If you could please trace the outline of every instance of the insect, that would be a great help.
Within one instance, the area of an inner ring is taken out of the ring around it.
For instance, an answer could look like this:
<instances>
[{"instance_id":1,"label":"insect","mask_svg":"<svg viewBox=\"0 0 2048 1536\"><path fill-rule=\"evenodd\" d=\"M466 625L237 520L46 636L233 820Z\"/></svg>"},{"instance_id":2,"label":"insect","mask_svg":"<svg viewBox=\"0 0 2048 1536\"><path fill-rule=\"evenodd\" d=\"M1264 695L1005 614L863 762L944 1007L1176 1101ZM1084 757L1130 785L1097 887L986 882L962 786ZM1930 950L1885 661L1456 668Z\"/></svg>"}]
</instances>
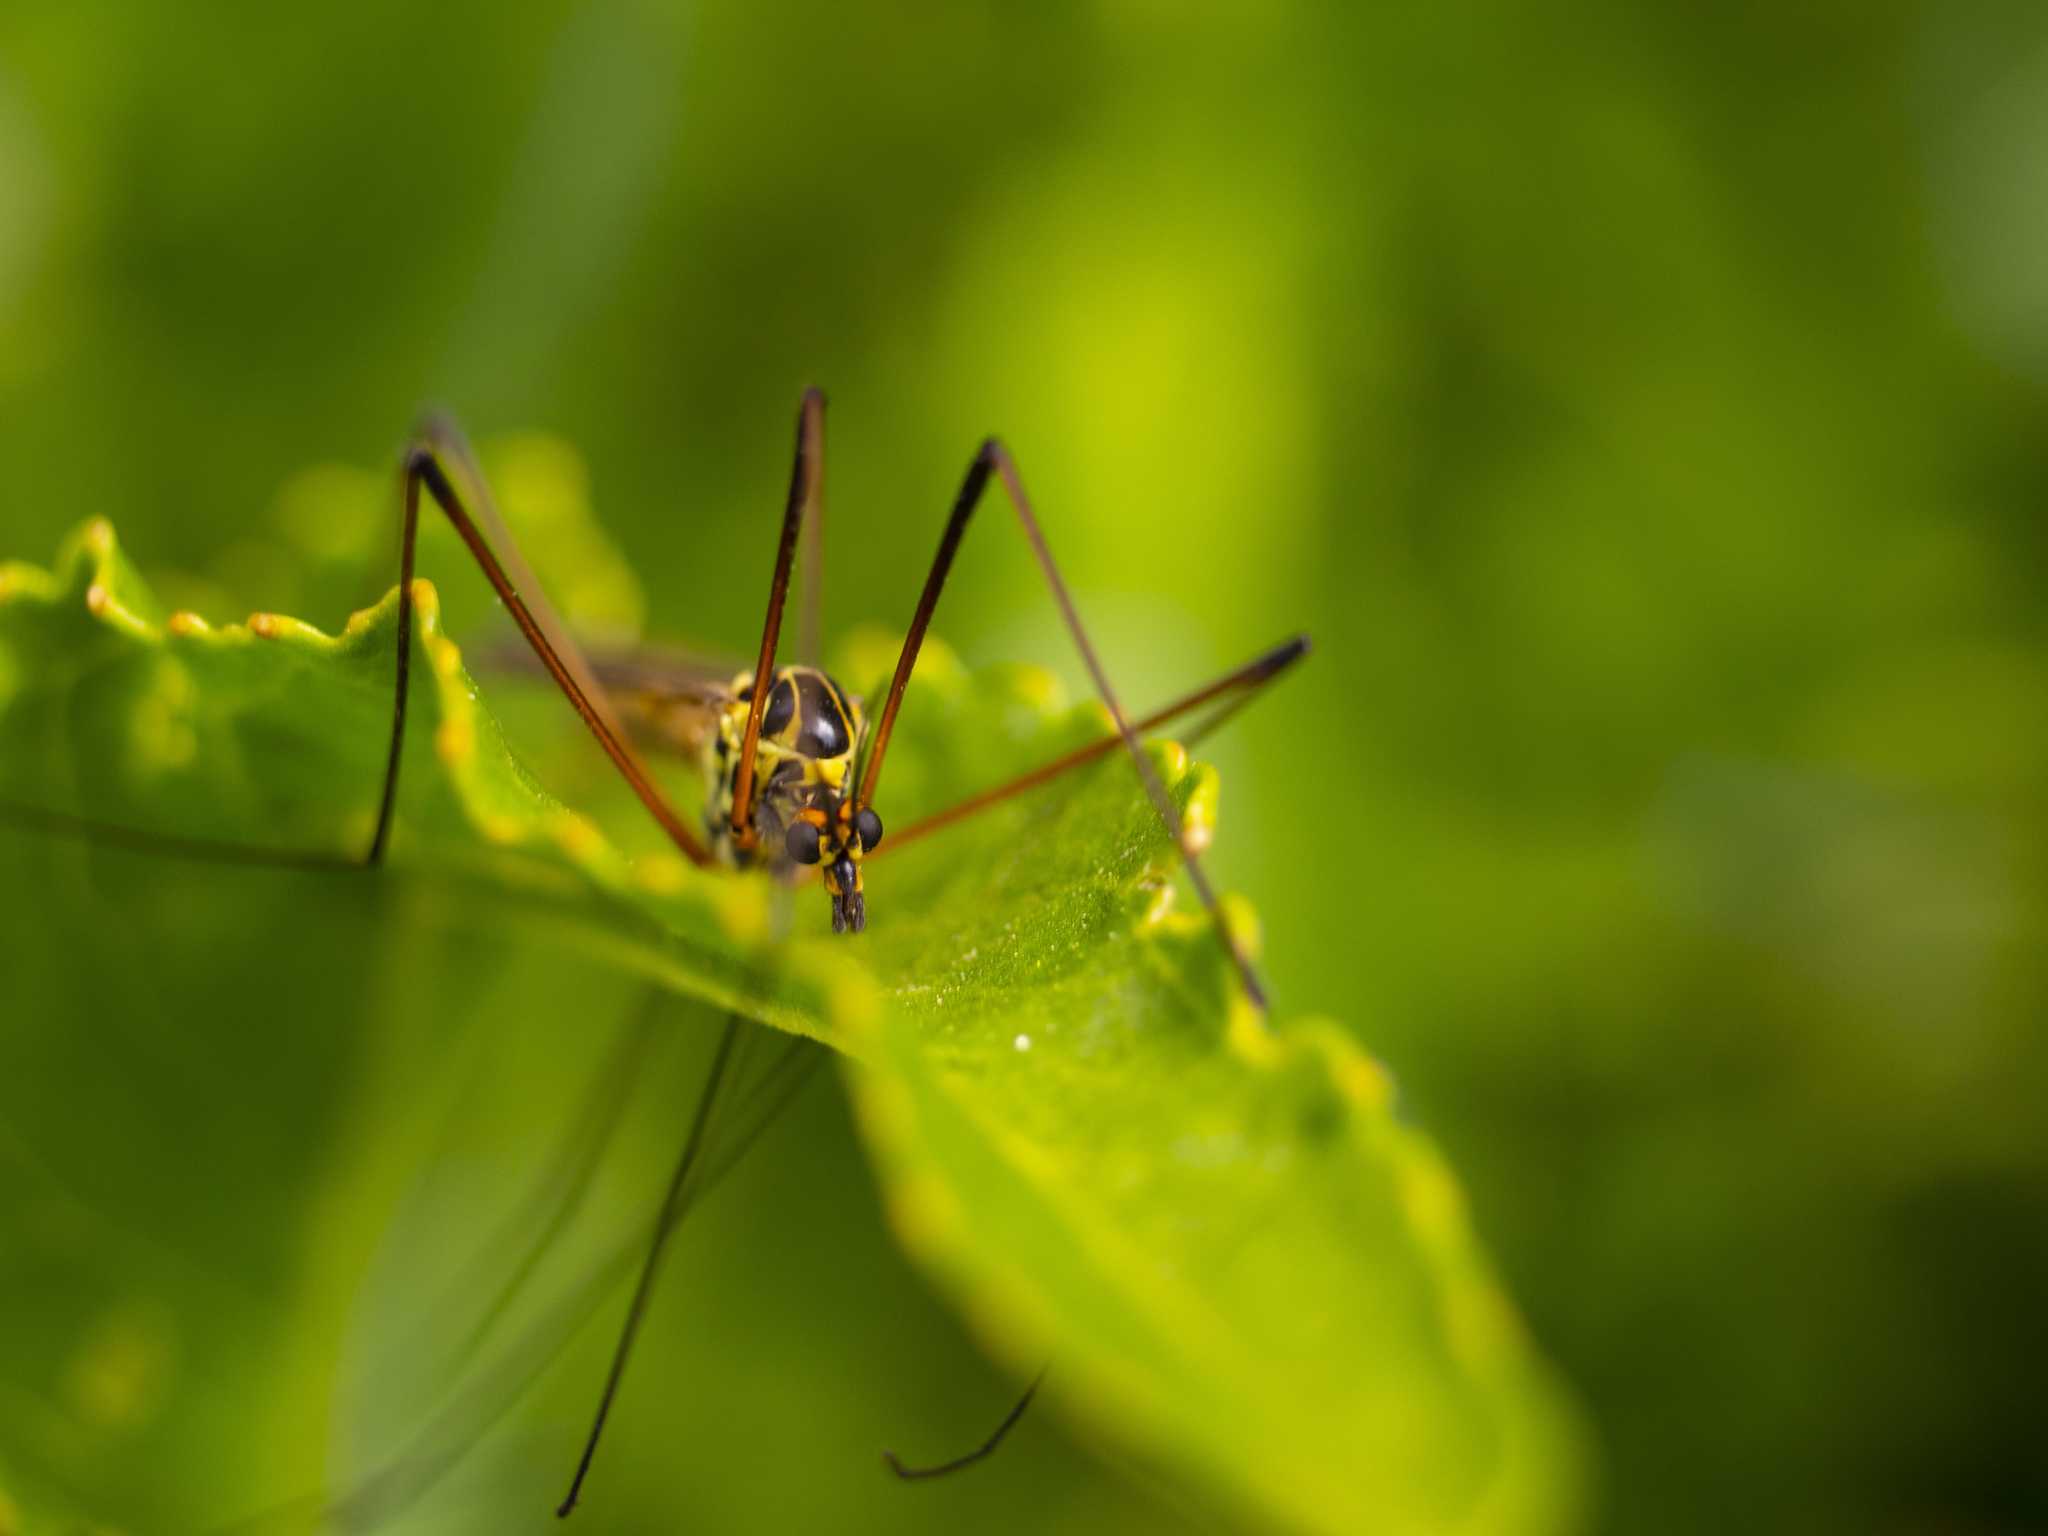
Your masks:
<instances>
[{"instance_id":1,"label":"insect","mask_svg":"<svg viewBox=\"0 0 2048 1536\"><path fill-rule=\"evenodd\" d=\"M798 407L793 465L754 665L726 682L586 655L559 621L519 551L458 431L430 421L402 458L402 539L391 726L374 832L364 852L346 860L316 855L310 863L382 864L398 809L415 622L413 585L423 493L451 524L514 623L525 646L678 852L696 866L763 867L795 883L815 875L830 903L834 931L858 936L869 922L866 866L884 850L908 845L1121 749L1127 754L1174 843L1248 998L1263 1011L1266 995L1250 959L1218 912L1217 900L1173 802L1140 744L1141 733L1213 705L1200 730L1219 724L1307 652L1299 636L1140 718L1129 717L1113 688L1047 544L1014 459L994 437L977 448L951 506L880 708L871 711L817 665L824 513L825 399L811 389ZM1115 731L886 835L876 796L905 691L966 530L993 480L1007 499ZM658 1218L589 1434L559 1514L569 1514L581 1495L671 1231L716 1171L707 1144L742 1026L736 1018L727 1025ZM693 826L648 771L626 720L626 704L651 700L660 714L689 714L707 789L704 816ZM781 655L783 620L800 542L811 579L795 661ZM172 851L253 862L310 862L298 858L155 837ZM44 814L41 825L132 840L137 836ZM1029 1391L992 1438L962 1465L992 1450L1031 1398ZM899 1476L921 1476L952 1468L906 1468L890 1458ZM749 1138L760 1124L740 1111Z\"/></svg>"},{"instance_id":2,"label":"insect","mask_svg":"<svg viewBox=\"0 0 2048 1536\"><path fill-rule=\"evenodd\" d=\"M679 852L695 865L818 866L832 905L834 931L859 933L867 920L862 864L882 842L883 822L873 803L903 695L967 527L993 478L1006 493L1117 735L1089 751L1033 771L907 830L904 843L1124 745L1177 846L1204 906L1214 915L1217 901L1171 801L1139 744L1138 733L1229 693L1255 690L1306 652L1299 637L1136 723L1128 720L1059 573L1014 461L998 439L986 439L971 461L944 527L879 714L870 725L842 687L813 664L777 667L778 645L799 538L808 533L810 568L822 563L825 399L812 388L799 407L794 461L756 662L723 697L707 695L720 711L703 764L711 787L704 835L693 830L642 766L594 668L556 618L484 492L473 513L451 483L447 463L457 463L473 485L483 485L457 432L431 423L405 455L397 679L389 761L368 863L382 861L395 812L411 646L413 576L422 488L449 519L534 654ZM1219 918L1214 927L1253 1002L1263 1006L1264 990L1245 953ZM804 620L804 650L815 658L818 624L814 608ZM522 573L525 594L514 584L508 566Z\"/></svg>"}]
</instances>

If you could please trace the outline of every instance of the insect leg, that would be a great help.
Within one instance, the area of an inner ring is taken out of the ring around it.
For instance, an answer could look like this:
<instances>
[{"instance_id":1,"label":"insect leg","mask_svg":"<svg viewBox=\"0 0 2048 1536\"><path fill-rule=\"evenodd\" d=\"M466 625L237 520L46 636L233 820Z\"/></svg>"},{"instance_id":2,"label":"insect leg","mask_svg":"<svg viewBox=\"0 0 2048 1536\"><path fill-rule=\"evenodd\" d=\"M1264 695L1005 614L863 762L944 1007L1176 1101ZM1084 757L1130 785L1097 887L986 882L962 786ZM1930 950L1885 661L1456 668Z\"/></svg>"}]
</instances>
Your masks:
<instances>
[{"instance_id":1,"label":"insect leg","mask_svg":"<svg viewBox=\"0 0 2048 1536\"><path fill-rule=\"evenodd\" d=\"M558 1518L568 1516L577 1504L644 1315L689 1177L695 1167L740 1033L750 1027L735 1014L726 1021L686 1142L669 1183L591 1427L566 1496L556 1510Z\"/></svg>"},{"instance_id":2,"label":"insect leg","mask_svg":"<svg viewBox=\"0 0 2048 1536\"><path fill-rule=\"evenodd\" d=\"M800 614L799 655L802 661L821 668L824 663L822 631L825 575L824 556L825 527L823 397L818 394L816 442L810 454L815 483L805 512L801 572L803 589ZM806 397L806 408L810 399L811 391Z\"/></svg>"},{"instance_id":3,"label":"insect leg","mask_svg":"<svg viewBox=\"0 0 2048 1536\"><path fill-rule=\"evenodd\" d=\"M1189 744L1221 725L1231 715L1258 696L1263 687L1308 652L1308 639L1299 635L1226 674L1131 723L1133 734L1148 732L1221 697L1228 700L1184 738ZM889 841L869 856L879 857L1021 793L1037 787L1121 749L1121 735L1112 734L1048 762L889 834Z\"/></svg>"},{"instance_id":4,"label":"insect leg","mask_svg":"<svg viewBox=\"0 0 2048 1536\"><path fill-rule=\"evenodd\" d=\"M709 853L646 772L620 732L608 721L609 709L593 701L603 694L578 682L578 672L588 678L590 669L564 635L562 647L548 636L532 607L523 599L442 467L440 450L430 438L421 438L407 451L402 468L403 507L395 693L391 739L375 834L363 862L374 865L383 859L395 810L406 722L414 605L413 582L419 515L419 494L423 486L460 536L536 656L647 809L686 858L701 866L712 861ZM509 551L512 541L500 535Z\"/></svg>"},{"instance_id":5,"label":"insect leg","mask_svg":"<svg viewBox=\"0 0 2048 1536\"><path fill-rule=\"evenodd\" d=\"M975 1464L991 1455L1000 1445L1028 1409L1044 1378L1046 1368L1043 1367L985 1441L976 1449L943 1463L925 1466L907 1466L892 1450L882 1452L885 1463L898 1478L907 1481L926 1480L948 1475Z\"/></svg>"},{"instance_id":6,"label":"insect leg","mask_svg":"<svg viewBox=\"0 0 2048 1536\"><path fill-rule=\"evenodd\" d=\"M489 484L464 433L451 415L433 411L422 418L415 432L416 439L433 447L488 539L538 625L607 726L622 739L627 733L613 706L608 685L561 620L503 518Z\"/></svg>"},{"instance_id":7,"label":"insect leg","mask_svg":"<svg viewBox=\"0 0 2048 1536\"><path fill-rule=\"evenodd\" d=\"M419 489L422 484L450 519L541 663L572 703L634 790L684 854L700 866L711 857L635 759L604 690L572 638L558 620L505 525L458 429L444 418L430 418L422 425L403 463L403 519L396 681L389 752L381 785L376 828L368 851L359 857L263 847L120 826L62 812L0 803L0 818L40 832L200 862L305 869L337 869L381 864L393 824L407 713ZM476 510L473 519L442 466L451 465Z\"/></svg>"},{"instance_id":8,"label":"insect leg","mask_svg":"<svg viewBox=\"0 0 2048 1536\"><path fill-rule=\"evenodd\" d=\"M757 838L753 822L753 792L759 734L772 686L774 658L799 530L808 508L822 498L824 395L815 388L806 391L800 406L791 481L777 549L760 646L754 673L752 696L736 767L731 822L734 844L743 851L752 849Z\"/></svg>"},{"instance_id":9,"label":"insect leg","mask_svg":"<svg viewBox=\"0 0 2048 1536\"><path fill-rule=\"evenodd\" d=\"M967 525L992 475L1000 480L1043 572L1068 630L1159 815L1179 849L1191 881L1252 1003L1264 1011L1266 993L1250 960L1224 920L1217 899L1171 799L1127 719L1051 555L1012 458L998 439L990 438L979 448L957 495L902 650L859 780L856 804L861 811L869 807L902 696L943 585Z\"/></svg>"},{"instance_id":10,"label":"insect leg","mask_svg":"<svg viewBox=\"0 0 2048 1536\"><path fill-rule=\"evenodd\" d=\"M460 1463L562 1354L604 1299L645 1260L645 1235L612 1249L510 1346L480 1365L474 1376L428 1417L407 1445L338 1497L292 1500L221 1527L214 1536L281 1536L285 1532L364 1532L377 1529L405 1512ZM815 1042L791 1036L763 1070L742 1087L738 1052L720 1084L707 1081L693 1121L705 1123L700 1152L676 1200L667 1204L658 1237L665 1238L710 1191L745 1158L756 1140L779 1119L827 1056ZM735 1098L730 1116L712 1106Z\"/></svg>"}]
</instances>

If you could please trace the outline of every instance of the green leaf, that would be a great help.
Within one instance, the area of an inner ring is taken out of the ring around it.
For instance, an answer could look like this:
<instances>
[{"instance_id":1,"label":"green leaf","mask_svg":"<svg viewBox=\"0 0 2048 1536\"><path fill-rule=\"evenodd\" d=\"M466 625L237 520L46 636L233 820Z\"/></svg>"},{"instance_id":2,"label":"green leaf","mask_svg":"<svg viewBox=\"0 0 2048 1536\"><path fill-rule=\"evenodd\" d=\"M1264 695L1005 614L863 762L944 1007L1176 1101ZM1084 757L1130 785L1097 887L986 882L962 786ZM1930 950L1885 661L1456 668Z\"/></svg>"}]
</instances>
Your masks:
<instances>
[{"instance_id":1,"label":"green leaf","mask_svg":"<svg viewBox=\"0 0 2048 1536\"><path fill-rule=\"evenodd\" d=\"M763 877L699 871L654 846L632 854L523 769L441 627L433 587L419 583L419 667L394 863L462 884L480 910L529 913L537 931L594 948L681 990L821 1039L858 1061L846 1073L898 1233L996 1351L1026 1375L1051 1355L1046 1394L1108 1451L1138 1461L1231 1524L1317 1531L1538 1532L1569 1528L1580 1508L1583 1455L1574 1422L1472 1237L1455 1180L1425 1138L1397 1118L1388 1076L1334 1023L1268 1024L1245 1002L1205 917L1179 909L1170 843L1126 764L1109 758L920 844L882 848L868 869L871 928L863 941L833 940L816 892L779 893ZM0 566L0 798L155 832L350 855L367 844L387 732L396 593L331 636L274 616L222 628L163 611L121 556L108 526L94 522L68 543L52 572ZM1104 731L1099 709L1064 710L1044 673L1016 668L969 675L934 648L912 684L881 799L897 826ZM1216 825L1215 774L1164 744L1155 761L1197 838ZM840 659L847 678L882 676L893 650L866 636Z\"/></svg>"},{"instance_id":2,"label":"green leaf","mask_svg":"<svg viewBox=\"0 0 2048 1536\"><path fill-rule=\"evenodd\" d=\"M369 847L389 740L398 594L352 616L337 636L274 613L219 627L189 612L168 613L129 565L105 521L92 521L66 542L51 573L18 562L0 566L0 801L148 834L352 861ZM804 1033L834 1036L871 1008L858 966L819 942L778 946L768 967L776 894L765 877L699 871L671 852L652 850L630 859L589 817L562 804L516 759L441 623L438 590L424 579L416 583L417 655L393 862L478 887L481 899L516 891L531 905L567 901L549 920L574 942L600 945L683 991Z\"/></svg>"}]
</instances>

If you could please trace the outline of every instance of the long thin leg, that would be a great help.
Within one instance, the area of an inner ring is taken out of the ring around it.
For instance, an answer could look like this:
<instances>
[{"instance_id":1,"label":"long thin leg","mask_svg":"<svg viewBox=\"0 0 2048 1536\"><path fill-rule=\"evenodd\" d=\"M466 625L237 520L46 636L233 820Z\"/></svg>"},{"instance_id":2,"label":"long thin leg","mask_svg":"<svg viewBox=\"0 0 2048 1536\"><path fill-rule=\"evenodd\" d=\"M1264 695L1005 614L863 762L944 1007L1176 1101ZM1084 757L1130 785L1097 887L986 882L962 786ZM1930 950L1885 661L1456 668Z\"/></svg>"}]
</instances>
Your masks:
<instances>
[{"instance_id":1,"label":"long thin leg","mask_svg":"<svg viewBox=\"0 0 2048 1536\"><path fill-rule=\"evenodd\" d=\"M1237 694L1199 728L1204 734L1255 697L1260 689L1299 659L1309 648L1307 637L1297 636L1246 664L1131 723L1133 733L1146 733L1227 694ZM901 848L921 838L1119 750L1123 745L1121 735L1113 734L1068 753L890 834L887 842L868 856L872 859Z\"/></svg>"},{"instance_id":2,"label":"long thin leg","mask_svg":"<svg viewBox=\"0 0 2048 1536\"><path fill-rule=\"evenodd\" d=\"M998 439L990 438L978 450L955 501L903 647L859 782L856 811L868 809L902 697L937 601L964 532L992 474L1001 480L1072 638L1157 811L1179 849L1191 881L1252 1003L1264 1011L1266 994L1251 961L1223 919L1219 903L1173 803L1123 711L1050 552L1011 456Z\"/></svg>"},{"instance_id":3,"label":"long thin leg","mask_svg":"<svg viewBox=\"0 0 2048 1536\"><path fill-rule=\"evenodd\" d=\"M385 853L395 810L406 722L414 606L413 587L419 514L419 492L423 485L458 533L539 660L644 805L682 853L700 867L711 862L711 856L643 768L623 737L608 721L518 591L451 484L431 443L419 442L407 453L403 467L403 512L395 694L392 731L376 831L364 862L377 865Z\"/></svg>"},{"instance_id":4,"label":"long thin leg","mask_svg":"<svg viewBox=\"0 0 2048 1536\"><path fill-rule=\"evenodd\" d=\"M799 660L821 668L824 663L822 629L825 581L825 493L823 418L823 398L819 395L819 422L815 449L810 455L815 481L805 516L801 567L802 587L799 639Z\"/></svg>"},{"instance_id":5,"label":"long thin leg","mask_svg":"<svg viewBox=\"0 0 2048 1536\"><path fill-rule=\"evenodd\" d=\"M556 1510L558 1517L566 1517L575 1508L641 1324L689 1176L696 1165L710 1119L738 1037L746 1026L737 1015L729 1018L718 1045L704 1091L656 1221L654 1231L591 1428L567 1494Z\"/></svg>"},{"instance_id":6,"label":"long thin leg","mask_svg":"<svg viewBox=\"0 0 2048 1536\"><path fill-rule=\"evenodd\" d=\"M916 1467L906 1465L893 1451L883 1450L883 1459L892 1472L900 1479L908 1481L933 1479L959 1471L988 1457L996 1450L1028 1409L1044 1378L1046 1368L1042 1368L987 1439L976 1449L943 1463Z\"/></svg>"},{"instance_id":7,"label":"long thin leg","mask_svg":"<svg viewBox=\"0 0 2048 1536\"><path fill-rule=\"evenodd\" d=\"M644 1261L645 1237L613 1249L510 1347L480 1367L452 1398L431 1414L406 1446L337 1498L295 1499L246 1517L215 1533L221 1536L276 1536L285 1531L376 1531L411 1507L468 1455L485 1434L507 1414L579 1333L595 1307ZM698 1166L669 1214L669 1232L738 1164L802 1091L826 1056L824 1048L799 1037L790 1037L768 1066L743 1088L735 1087L731 1115L715 1114ZM727 1074L730 1083L738 1083L737 1063Z\"/></svg>"},{"instance_id":8,"label":"long thin leg","mask_svg":"<svg viewBox=\"0 0 2048 1536\"><path fill-rule=\"evenodd\" d=\"M625 732L599 680L550 605L502 519L461 432L445 417L428 417L404 460L399 626L392 730L373 840L363 857L283 850L130 828L39 808L0 803L0 818L36 830L139 851L211 863L320 870L372 866L382 863L394 818L408 705L418 494L422 482L453 524L541 662L651 812L685 855L700 866L711 861L707 852L630 753ZM438 461L443 458L453 465L474 499L477 514L472 520Z\"/></svg>"},{"instance_id":9,"label":"long thin leg","mask_svg":"<svg viewBox=\"0 0 2048 1536\"><path fill-rule=\"evenodd\" d=\"M824 395L815 388L806 391L798 415L795 457L753 681L752 695L736 770L731 821L734 844L743 851L754 847L753 792L758 742L764 713L772 690L774 658L799 530L808 507L821 498L823 461Z\"/></svg>"},{"instance_id":10,"label":"long thin leg","mask_svg":"<svg viewBox=\"0 0 2048 1536\"><path fill-rule=\"evenodd\" d=\"M539 627L600 716L615 735L625 740L627 733L612 704L605 683L557 613L502 516L480 464L458 422L443 412L426 414L417 427L416 439L434 448L475 517Z\"/></svg>"}]
</instances>

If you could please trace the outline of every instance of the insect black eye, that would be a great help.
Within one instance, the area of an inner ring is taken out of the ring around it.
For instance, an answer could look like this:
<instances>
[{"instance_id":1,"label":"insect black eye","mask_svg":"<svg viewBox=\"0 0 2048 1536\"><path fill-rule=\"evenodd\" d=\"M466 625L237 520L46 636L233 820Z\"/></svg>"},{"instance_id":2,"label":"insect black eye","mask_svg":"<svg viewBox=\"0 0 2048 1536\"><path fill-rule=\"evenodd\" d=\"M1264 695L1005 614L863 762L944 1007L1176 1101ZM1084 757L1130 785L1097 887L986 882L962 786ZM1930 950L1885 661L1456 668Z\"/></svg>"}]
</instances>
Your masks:
<instances>
[{"instance_id":1,"label":"insect black eye","mask_svg":"<svg viewBox=\"0 0 2048 1536\"><path fill-rule=\"evenodd\" d=\"M795 687L785 678L775 684L769 696L761 726L762 734L772 738L782 732L795 714L797 701Z\"/></svg>"},{"instance_id":2,"label":"insect black eye","mask_svg":"<svg viewBox=\"0 0 2048 1536\"><path fill-rule=\"evenodd\" d=\"M797 863L811 865L820 862L821 852L818 828L809 821L797 820L790 825L785 836L785 847L788 854Z\"/></svg>"},{"instance_id":3,"label":"insect black eye","mask_svg":"<svg viewBox=\"0 0 2048 1536\"><path fill-rule=\"evenodd\" d=\"M879 815L871 808L862 808L856 815L855 824L864 851L870 851L880 844L883 834L883 826Z\"/></svg>"}]
</instances>

